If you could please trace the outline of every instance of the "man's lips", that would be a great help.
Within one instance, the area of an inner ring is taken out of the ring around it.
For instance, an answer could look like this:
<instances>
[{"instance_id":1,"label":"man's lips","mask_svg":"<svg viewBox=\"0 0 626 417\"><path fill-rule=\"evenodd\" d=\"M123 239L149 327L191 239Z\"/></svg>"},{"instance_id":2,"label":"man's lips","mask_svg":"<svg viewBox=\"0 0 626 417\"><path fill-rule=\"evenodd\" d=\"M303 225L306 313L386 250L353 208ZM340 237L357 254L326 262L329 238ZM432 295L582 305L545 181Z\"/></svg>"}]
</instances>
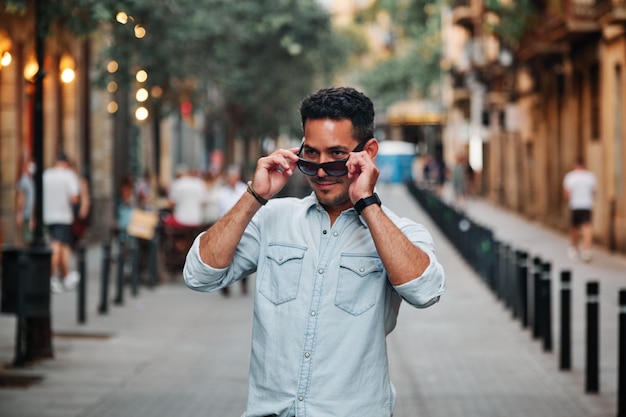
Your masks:
<instances>
[{"instance_id":1,"label":"man's lips","mask_svg":"<svg viewBox=\"0 0 626 417\"><path fill-rule=\"evenodd\" d=\"M338 184L338 182L336 181L329 181L325 180L315 179L313 182L317 185L322 187L336 185L334 184Z\"/></svg>"}]
</instances>

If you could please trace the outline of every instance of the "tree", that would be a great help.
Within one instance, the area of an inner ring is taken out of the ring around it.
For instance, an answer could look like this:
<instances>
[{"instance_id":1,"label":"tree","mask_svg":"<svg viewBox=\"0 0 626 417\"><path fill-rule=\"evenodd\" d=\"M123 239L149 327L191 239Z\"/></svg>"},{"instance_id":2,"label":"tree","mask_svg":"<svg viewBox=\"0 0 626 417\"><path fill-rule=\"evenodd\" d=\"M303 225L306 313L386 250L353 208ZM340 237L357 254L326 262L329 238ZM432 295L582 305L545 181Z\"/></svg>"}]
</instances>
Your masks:
<instances>
[{"instance_id":1,"label":"tree","mask_svg":"<svg viewBox=\"0 0 626 417\"><path fill-rule=\"evenodd\" d=\"M198 75L205 74L201 84L205 87L209 83L217 88L223 100L221 115L227 123L228 140L230 144L239 135L248 140L265 136L275 136L285 127L292 134L298 128L296 107L299 100L310 92L315 82L326 83L338 67L345 61L347 53L345 40L333 34L328 13L314 0L293 0L271 1L243 0L235 2L224 0L202 0L200 8L188 23L198 35L196 42L188 44L199 58L196 65Z\"/></svg>"},{"instance_id":2,"label":"tree","mask_svg":"<svg viewBox=\"0 0 626 417\"><path fill-rule=\"evenodd\" d=\"M384 105L403 99L415 94L430 99L438 93L437 86L440 80L441 39L440 10L442 3L432 3L425 0L406 0L402 1L386 0L376 0L357 17L357 22L368 23L373 22L379 13L387 13L391 19L393 27L393 38L391 48L393 53L392 57L381 62L372 70L362 74L360 80L367 91ZM402 48L395 48L397 44L402 44Z\"/></svg>"},{"instance_id":3,"label":"tree","mask_svg":"<svg viewBox=\"0 0 626 417\"><path fill-rule=\"evenodd\" d=\"M227 142L232 144L235 138L242 137L247 141L268 136L274 137L284 130L293 134L298 127L296 108L299 100L310 91L316 82L327 82L337 67L343 63L349 51L348 44L343 37L336 36L332 31L328 14L315 0L290 0L270 1L242 0L235 2L224 0L182 0L175 2L164 0L128 0L124 9L133 19L133 24L139 24L146 28L146 36L138 41L122 33L129 33L130 28L115 25L111 28L115 34L121 32L103 55L103 59L113 59L129 68L133 65L139 65L150 73L148 84L156 83L162 88L163 96L158 102L162 107L162 114L179 114L181 101L192 103L193 109L203 109L208 117L226 126ZM219 98L210 97L209 91ZM232 152L226 156L232 159Z\"/></svg>"}]
</instances>

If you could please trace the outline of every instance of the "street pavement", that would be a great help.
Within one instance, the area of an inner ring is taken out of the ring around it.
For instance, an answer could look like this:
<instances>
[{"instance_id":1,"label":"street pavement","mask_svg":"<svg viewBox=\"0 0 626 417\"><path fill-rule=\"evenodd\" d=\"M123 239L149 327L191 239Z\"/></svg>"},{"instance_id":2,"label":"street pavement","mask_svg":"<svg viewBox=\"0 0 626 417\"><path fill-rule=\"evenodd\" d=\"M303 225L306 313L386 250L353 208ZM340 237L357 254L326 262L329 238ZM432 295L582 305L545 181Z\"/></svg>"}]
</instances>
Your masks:
<instances>
[{"instance_id":1,"label":"street pavement","mask_svg":"<svg viewBox=\"0 0 626 417\"><path fill-rule=\"evenodd\" d=\"M565 256L567 237L479 200L470 201L464 209L470 218L493 229L498 238L553 263L553 294L558 294L558 271L567 268L572 271L573 357L572 371L558 370L558 340L555 336L555 352L545 352L539 342L513 316L458 254L401 185L382 184L378 189L382 202L397 213L425 224L435 239L438 254L447 275L447 291L439 303L422 311L403 304L395 331L388 337L391 376L399 394L394 417L519 416L550 417L615 417L617 408L617 292L626 286L626 257L595 249L593 261L587 264L572 261ZM234 285L230 297L189 291L178 276L151 289L141 287L136 298L126 292L123 305L110 304L108 314L98 314L102 249L95 244L87 250L88 282L87 323L77 323L77 292L52 295L52 310L54 359L40 361L18 369L7 366L0 373L0 380L13 376L42 377L41 381L26 387L0 387L0 417L187 417L240 416L245 409L253 295L243 296ZM590 280L600 281L600 393L585 394L585 283ZM14 360L15 317L0 314L0 362L8 365ZM554 335L558 335L558 321L555 313ZM552 312L559 311L556 296Z\"/></svg>"}]
</instances>

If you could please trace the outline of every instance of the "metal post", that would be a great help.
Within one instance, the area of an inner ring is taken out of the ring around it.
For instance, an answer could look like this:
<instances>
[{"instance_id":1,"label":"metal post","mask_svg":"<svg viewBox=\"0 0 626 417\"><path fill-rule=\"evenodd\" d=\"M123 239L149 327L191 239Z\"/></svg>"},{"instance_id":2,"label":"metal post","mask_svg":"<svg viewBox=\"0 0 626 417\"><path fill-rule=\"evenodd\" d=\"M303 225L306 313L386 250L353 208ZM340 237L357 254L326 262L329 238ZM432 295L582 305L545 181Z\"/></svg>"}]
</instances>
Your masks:
<instances>
[{"instance_id":1,"label":"metal post","mask_svg":"<svg viewBox=\"0 0 626 417\"><path fill-rule=\"evenodd\" d=\"M157 280L158 268L158 231L158 227L153 237L149 242L149 271L148 284L151 289L156 285Z\"/></svg>"},{"instance_id":2,"label":"metal post","mask_svg":"<svg viewBox=\"0 0 626 417\"><path fill-rule=\"evenodd\" d=\"M138 295L139 267L139 239L135 237L129 237L130 241L131 253L131 293L134 297Z\"/></svg>"},{"instance_id":3,"label":"metal post","mask_svg":"<svg viewBox=\"0 0 626 417\"><path fill-rule=\"evenodd\" d=\"M534 339L539 338L541 333L541 305L540 298L541 276L541 266L542 262L539 257L534 257L533 260L533 322L532 330L533 329L532 335Z\"/></svg>"},{"instance_id":4,"label":"metal post","mask_svg":"<svg viewBox=\"0 0 626 417\"><path fill-rule=\"evenodd\" d=\"M493 293L498 297L498 285L500 270L499 272L500 256L500 249L501 243L498 239L494 239L493 244L493 249L490 268L490 286Z\"/></svg>"},{"instance_id":5,"label":"metal post","mask_svg":"<svg viewBox=\"0 0 626 417\"><path fill-rule=\"evenodd\" d=\"M560 303L561 308L560 321L560 370L571 370L571 304L571 273L567 270L561 271L561 280Z\"/></svg>"},{"instance_id":6,"label":"metal post","mask_svg":"<svg viewBox=\"0 0 626 417\"><path fill-rule=\"evenodd\" d=\"M77 319L78 323L83 324L86 322L86 289L87 285L86 268L86 252L85 248L82 243L78 248L78 266L80 278L78 288L78 298Z\"/></svg>"},{"instance_id":7,"label":"metal post","mask_svg":"<svg viewBox=\"0 0 626 417\"><path fill-rule=\"evenodd\" d=\"M521 250L516 251L517 259L517 285L518 291L517 298L517 302L522 325L525 329L528 325L528 253Z\"/></svg>"},{"instance_id":8,"label":"metal post","mask_svg":"<svg viewBox=\"0 0 626 417\"><path fill-rule=\"evenodd\" d=\"M124 273L124 264L125 240L118 237L118 244L117 263L116 286L116 296L113 302L117 305L123 304L123 295Z\"/></svg>"},{"instance_id":9,"label":"metal post","mask_svg":"<svg viewBox=\"0 0 626 417\"><path fill-rule=\"evenodd\" d=\"M587 293L586 316L587 323L586 340L586 393L599 393L599 313L599 282L587 282Z\"/></svg>"},{"instance_id":10,"label":"metal post","mask_svg":"<svg viewBox=\"0 0 626 417\"><path fill-rule=\"evenodd\" d=\"M552 351L552 329L551 298L551 278L550 274L551 270L551 264L545 261L542 265L541 294L541 299L542 309L541 307L542 316L541 333L543 341L543 347L544 351Z\"/></svg>"},{"instance_id":11,"label":"metal post","mask_svg":"<svg viewBox=\"0 0 626 417\"><path fill-rule=\"evenodd\" d=\"M618 375L618 417L626 417L626 290L622 289L619 293L619 334Z\"/></svg>"},{"instance_id":12,"label":"metal post","mask_svg":"<svg viewBox=\"0 0 626 417\"><path fill-rule=\"evenodd\" d=\"M106 242L103 246L102 268L101 273L100 304L98 310L100 314L104 314L108 312L108 304L109 282L109 267L111 259L110 252L110 244Z\"/></svg>"}]
</instances>

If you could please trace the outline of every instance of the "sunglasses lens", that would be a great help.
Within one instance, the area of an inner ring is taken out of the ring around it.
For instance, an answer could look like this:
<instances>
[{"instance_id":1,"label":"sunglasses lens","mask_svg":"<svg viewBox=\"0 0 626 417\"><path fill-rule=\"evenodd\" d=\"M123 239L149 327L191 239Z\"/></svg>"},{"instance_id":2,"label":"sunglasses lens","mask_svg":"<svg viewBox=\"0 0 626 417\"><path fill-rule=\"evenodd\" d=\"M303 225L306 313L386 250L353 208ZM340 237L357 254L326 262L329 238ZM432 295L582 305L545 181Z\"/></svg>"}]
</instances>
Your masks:
<instances>
[{"instance_id":1,"label":"sunglasses lens","mask_svg":"<svg viewBox=\"0 0 626 417\"><path fill-rule=\"evenodd\" d=\"M327 174L331 176L337 177L341 176L346 175L348 171L346 165L346 160L341 160L343 161L338 161L322 164L322 167Z\"/></svg>"},{"instance_id":2,"label":"sunglasses lens","mask_svg":"<svg viewBox=\"0 0 626 417\"><path fill-rule=\"evenodd\" d=\"M297 165L301 172L308 176L312 176L316 175L317 171L318 171L319 167L317 164L301 159L297 160Z\"/></svg>"}]
</instances>

